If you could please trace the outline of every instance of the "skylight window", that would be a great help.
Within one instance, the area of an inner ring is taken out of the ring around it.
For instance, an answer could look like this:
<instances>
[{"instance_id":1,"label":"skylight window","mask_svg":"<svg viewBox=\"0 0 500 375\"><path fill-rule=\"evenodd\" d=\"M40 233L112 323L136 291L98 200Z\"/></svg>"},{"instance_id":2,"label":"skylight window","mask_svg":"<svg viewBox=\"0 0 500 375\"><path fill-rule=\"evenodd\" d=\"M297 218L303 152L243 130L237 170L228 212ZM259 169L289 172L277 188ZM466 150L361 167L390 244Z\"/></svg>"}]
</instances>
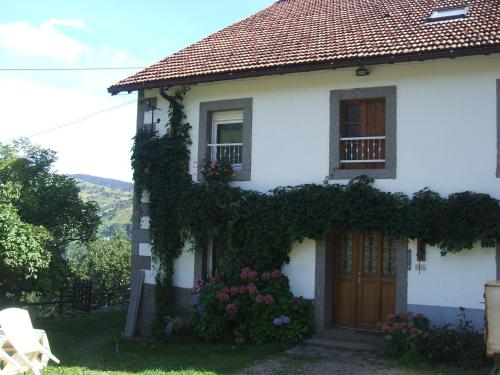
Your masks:
<instances>
[{"instance_id":1,"label":"skylight window","mask_svg":"<svg viewBox=\"0 0 500 375\"><path fill-rule=\"evenodd\" d=\"M461 6L437 9L432 12L428 19L429 22L436 21L440 21L461 18L465 18L468 12L469 7L465 5Z\"/></svg>"}]
</instances>

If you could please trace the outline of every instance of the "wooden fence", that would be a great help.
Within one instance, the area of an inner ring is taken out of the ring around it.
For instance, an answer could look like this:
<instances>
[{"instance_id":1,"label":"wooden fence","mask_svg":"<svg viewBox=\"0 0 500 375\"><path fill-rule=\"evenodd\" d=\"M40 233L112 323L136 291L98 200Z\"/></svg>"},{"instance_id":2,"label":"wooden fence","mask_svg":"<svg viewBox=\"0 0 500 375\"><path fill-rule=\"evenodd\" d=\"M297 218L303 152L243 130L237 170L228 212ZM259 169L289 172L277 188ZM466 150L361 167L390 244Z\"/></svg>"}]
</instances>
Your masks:
<instances>
[{"instance_id":1,"label":"wooden fence","mask_svg":"<svg viewBox=\"0 0 500 375\"><path fill-rule=\"evenodd\" d=\"M122 287L116 288L94 287L91 281L78 280L74 280L71 286L67 286L61 287L56 295L47 295L40 291L32 289L27 289L9 290L4 288L0 288L0 296L9 296L2 301L0 298L0 308L16 306L48 306L52 305L57 306L57 312L61 315L64 311L73 310L88 312L92 309L101 306L106 306L117 305L128 301L129 295L129 288ZM36 295L38 300L33 302L24 300L23 295L27 294Z\"/></svg>"}]
</instances>

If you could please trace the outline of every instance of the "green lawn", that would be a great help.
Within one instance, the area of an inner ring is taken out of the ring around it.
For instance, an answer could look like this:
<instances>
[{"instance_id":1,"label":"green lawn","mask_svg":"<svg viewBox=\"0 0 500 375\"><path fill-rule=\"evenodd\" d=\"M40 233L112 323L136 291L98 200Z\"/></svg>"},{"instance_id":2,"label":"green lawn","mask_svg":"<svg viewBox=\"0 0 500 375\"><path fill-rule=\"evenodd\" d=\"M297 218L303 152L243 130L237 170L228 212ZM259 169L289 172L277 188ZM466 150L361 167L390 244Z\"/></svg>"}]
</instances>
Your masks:
<instances>
[{"instance_id":1,"label":"green lawn","mask_svg":"<svg viewBox=\"0 0 500 375\"><path fill-rule=\"evenodd\" d=\"M108 374L129 374L156 375L160 374L181 375L216 375L233 374L258 360L269 358L278 358L284 365L285 373L307 373L308 363L313 363L319 360L300 358L292 358L280 354L284 350L284 346L259 346L235 347L225 344L216 344L185 340L159 344L125 340L119 336L124 326L125 311L116 311L107 313L93 314L61 319L46 319L35 321L35 327L46 329L52 350L62 361L61 365L51 365L43 371L43 375L58 375L77 374L85 375ZM411 375L487 375L490 369L468 371L446 368L438 368L416 363L404 366L394 361L387 361L386 369L398 369L398 374Z\"/></svg>"},{"instance_id":2,"label":"green lawn","mask_svg":"<svg viewBox=\"0 0 500 375\"><path fill-rule=\"evenodd\" d=\"M86 315L72 318L39 320L34 324L39 328L46 329L52 350L61 361L61 365L50 365L43 373L44 375L61 374L80 374L91 375L104 373L109 374L171 374L194 375L231 374L257 360L284 349L276 346L244 347L233 347L229 345L187 341L172 343L155 344L125 340L120 337L120 333L124 326L125 312L116 312Z\"/></svg>"}]
</instances>

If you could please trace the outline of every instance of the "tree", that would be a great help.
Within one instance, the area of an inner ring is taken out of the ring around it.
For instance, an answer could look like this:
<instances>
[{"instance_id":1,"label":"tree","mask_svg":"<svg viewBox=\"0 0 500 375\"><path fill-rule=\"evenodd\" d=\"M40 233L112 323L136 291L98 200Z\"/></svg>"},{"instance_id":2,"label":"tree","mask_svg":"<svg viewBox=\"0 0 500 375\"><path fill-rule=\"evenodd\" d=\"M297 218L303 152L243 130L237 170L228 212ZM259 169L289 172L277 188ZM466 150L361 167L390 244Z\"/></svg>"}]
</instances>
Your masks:
<instances>
[{"instance_id":1,"label":"tree","mask_svg":"<svg viewBox=\"0 0 500 375\"><path fill-rule=\"evenodd\" d=\"M103 285L107 288L112 288L128 286L130 282L131 249L131 242L128 236L122 231L118 231L109 239L99 239L86 245L79 245L75 244L69 247L67 255L70 268L73 274L83 279L90 280L96 285L100 286Z\"/></svg>"},{"instance_id":2,"label":"tree","mask_svg":"<svg viewBox=\"0 0 500 375\"><path fill-rule=\"evenodd\" d=\"M11 289L17 287L20 281L36 279L41 271L48 268L50 261L50 253L46 248L46 242L50 239L49 232L41 226L36 226L23 222L19 216L17 210L11 202L19 196L14 186L0 184L0 286L8 285Z\"/></svg>"},{"instance_id":3,"label":"tree","mask_svg":"<svg viewBox=\"0 0 500 375\"><path fill-rule=\"evenodd\" d=\"M53 172L53 165L56 160L56 155L54 151L33 145L27 139L19 139L8 145L0 145L0 184L12 184L18 188L20 194L12 202L23 222L46 228L50 234L50 239L47 243L47 248L50 252L50 266L46 271L41 273L37 283L38 287L50 289L61 284L68 275L68 271L64 257L66 246L73 241L88 243L95 239L100 220L98 213L98 205L94 202L83 202L79 195L80 190L76 182L73 178Z\"/></svg>"}]
</instances>

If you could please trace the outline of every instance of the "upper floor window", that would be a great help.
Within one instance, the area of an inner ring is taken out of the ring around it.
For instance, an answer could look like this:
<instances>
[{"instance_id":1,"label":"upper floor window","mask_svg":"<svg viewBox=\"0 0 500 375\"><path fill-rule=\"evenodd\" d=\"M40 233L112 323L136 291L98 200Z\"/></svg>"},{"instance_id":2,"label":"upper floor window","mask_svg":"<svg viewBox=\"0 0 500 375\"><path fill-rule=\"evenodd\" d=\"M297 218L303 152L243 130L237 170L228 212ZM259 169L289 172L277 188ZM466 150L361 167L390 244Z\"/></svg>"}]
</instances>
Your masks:
<instances>
[{"instance_id":1,"label":"upper floor window","mask_svg":"<svg viewBox=\"0 0 500 375\"><path fill-rule=\"evenodd\" d=\"M350 179L363 175L374 178L396 178L396 87L392 86L376 87L330 91L330 179Z\"/></svg>"},{"instance_id":2,"label":"upper floor window","mask_svg":"<svg viewBox=\"0 0 500 375\"><path fill-rule=\"evenodd\" d=\"M207 144L208 150L208 154L211 161L217 161L224 159L230 162L235 170L242 169L243 133L243 113L242 109L237 111L218 112L212 113L212 127L211 142Z\"/></svg>"},{"instance_id":3,"label":"upper floor window","mask_svg":"<svg viewBox=\"0 0 500 375\"><path fill-rule=\"evenodd\" d=\"M251 170L252 117L252 98L245 98L243 99L235 99L206 102L200 103L199 141L198 152L198 165L200 169L204 160L217 161L224 159L228 161L232 164L234 172L233 180L250 180Z\"/></svg>"},{"instance_id":4,"label":"upper floor window","mask_svg":"<svg viewBox=\"0 0 500 375\"><path fill-rule=\"evenodd\" d=\"M340 158L340 167L343 169L383 169L385 166L385 98L379 99L341 101Z\"/></svg>"}]
</instances>

